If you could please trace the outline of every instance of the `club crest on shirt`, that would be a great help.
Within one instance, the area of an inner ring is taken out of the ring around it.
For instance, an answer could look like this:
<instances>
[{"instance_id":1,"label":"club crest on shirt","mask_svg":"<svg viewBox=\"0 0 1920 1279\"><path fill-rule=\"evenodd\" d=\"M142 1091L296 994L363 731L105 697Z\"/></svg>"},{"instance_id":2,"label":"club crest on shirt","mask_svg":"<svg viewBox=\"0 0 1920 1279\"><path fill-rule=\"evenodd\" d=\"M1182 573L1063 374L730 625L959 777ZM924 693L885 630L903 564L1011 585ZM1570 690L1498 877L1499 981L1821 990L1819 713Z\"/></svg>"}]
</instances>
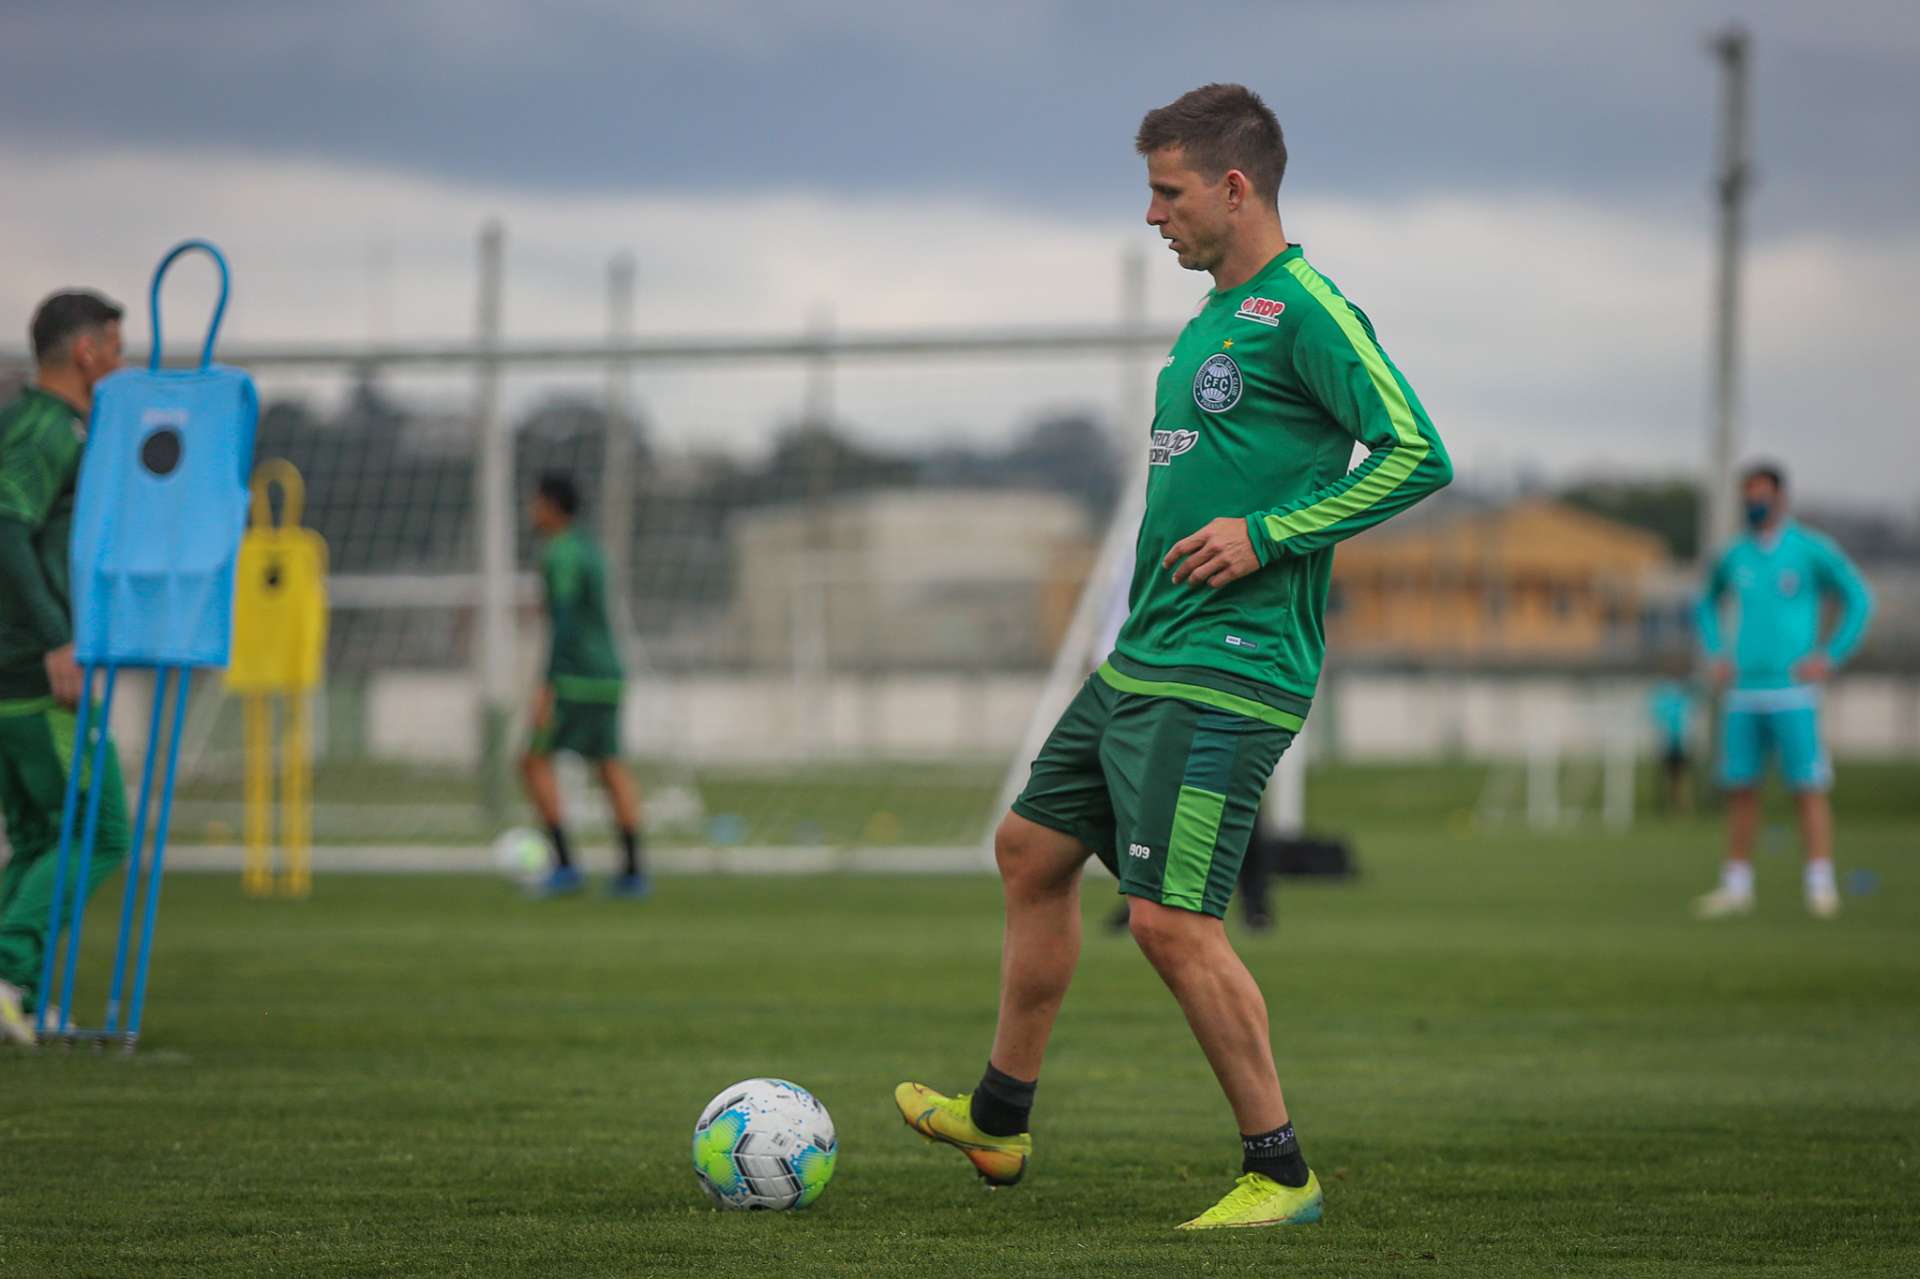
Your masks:
<instances>
[{"instance_id":1,"label":"club crest on shirt","mask_svg":"<svg viewBox=\"0 0 1920 1279\"><path fill-rule=\"evenodd\" d=\"M1254 296L1250 296L1242 300L1236 317L1277 328L1279 315L1285 310L1285 303L1277 300Z\"/></svg>"},{"instance_id":2,"label":"club crest on shirt","mask_svg":"<svg viewBox=\"0 0 1920 1279\"><path fill-rule=\"evenodd\" d=\"M1190 430L1157 430L1152 430L1149 457L1150 466L1168 466L1172 459L1192 449L1198 441L1198 433Z\"/></svg>"},{"instance_id":3,"label":"club crest on shirt","mask_svg":"<svg viewBox=\"0 0 1920 1279\"><path fill-rule=\"evenodd\" d=\"M1234 407L1242 396L1243 382L1241 372L1232 357L1224 353L1216 353L1208 358L1197 371L1193 382L1192 391L1195 402L1202 410L1213 413L1224 412Z\"/></svg>"}]
</instances>

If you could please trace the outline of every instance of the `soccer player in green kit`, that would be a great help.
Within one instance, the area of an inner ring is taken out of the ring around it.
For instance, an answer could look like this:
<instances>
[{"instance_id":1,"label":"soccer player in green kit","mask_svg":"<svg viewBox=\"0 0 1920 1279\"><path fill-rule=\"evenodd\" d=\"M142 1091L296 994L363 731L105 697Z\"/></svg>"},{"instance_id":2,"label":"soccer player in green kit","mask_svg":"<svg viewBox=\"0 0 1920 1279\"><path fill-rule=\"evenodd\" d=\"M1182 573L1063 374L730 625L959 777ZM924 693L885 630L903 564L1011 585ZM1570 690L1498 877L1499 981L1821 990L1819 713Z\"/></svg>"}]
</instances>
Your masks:
<instances>
[{"instance_id":1,"label":"soccer player in green kit","mask_svg":"<svg viewBox=\"0 0 1920 1279\"><path fill-rule=\"evenodd\" d=\"M1224 1198L1182 1228L1263 1226L1318 1221L1323 1198L1291 1125L1274 1064L1265 999L1228 940L1223 920L1268 776L1308 713L1323 656L1323 615L1334 543L1393 515L1449 482L1452 465L1423 408L1375 339L1372 323L1287 241L1276 203L1287 154L1278 121L1257 95L1237 85L1208 85L1146 115L1136 138L1151 192L1147 216L1186 269L1210 272L1216 285L1178 338L1159 377L1129 614L1108 657L1062 716L995 839L1006 912L998 1023L985 1074L974 1093L948 1097L918 1083L901 1083L894 1096L904 1119L927 1139L958 1147L990 1185L1018 1182L1033 1151L1028 1119L1045 1047L1080 954L1079 876L1094 855L1118 875L1135 940L1176 997L1229 1102L1241 1135L1242 1175ZM1350 468L1356 440L1368 456Z\"/></svg>"},{"instance_id":2,"label":"soccer player in green kit","mask_svg":"<svg viewBox=\"0 0 1920 1279\"><path fill-rule=\"evenodd\" d=\"M0 410L0 814L12 852L0 880L0 1041L33 1042L26 1001L36 989L47 946L60 828L83 679L74 655L69 585L69 546L77 480L95 383L121 366L120 308L96 293L75 291L52 295L37 309L29 327L36 365L34 382ZM91 892L126 857L130 836L117 753L109 740L99 782L102 788L98 832L86 891ZM47 1025L58 1030L66 1011L51 1009Z\"/></svg>"},{"instance_id":3,"label":"soccer player in green kit","mask_svg":"<svg viewBox=\"0 0 1920 1279\"><path fill-rule=\"evenodd\" d=\"M624 680L609 620L605 564L597 547L575 526L580 498L570 477L552 472L541 477L529 508L532 524L542 540L540 564L550 628L550 651L545 677L534 706L532 739L521 765L527 791L547 828L555 861L540 890L545 896L573 892L584 886L584 876L573 863L551 756L569 750L589 762L608 792L624 856L622 870L609 884L610 895L640 899L649 893L649 881L641 861L639 792L620 759L619 722Z\"/></svg>"}]
</instances>

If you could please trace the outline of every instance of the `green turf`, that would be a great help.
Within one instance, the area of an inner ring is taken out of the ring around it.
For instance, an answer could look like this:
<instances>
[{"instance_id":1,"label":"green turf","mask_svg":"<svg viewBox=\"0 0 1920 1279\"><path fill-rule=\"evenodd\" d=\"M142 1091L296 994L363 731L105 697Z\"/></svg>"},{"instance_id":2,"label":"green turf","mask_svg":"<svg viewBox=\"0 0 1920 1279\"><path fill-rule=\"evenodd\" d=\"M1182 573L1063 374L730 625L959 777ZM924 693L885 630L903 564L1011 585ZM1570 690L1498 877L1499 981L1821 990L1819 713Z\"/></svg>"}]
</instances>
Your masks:
<instances>
[{"instance_id":1,"label":"green turf","mask_svg":"<svg viewBox=\"0 0 1920 1279\"><path fill-rule=\"evenodd\" d=\"M633 765L643 790L656 793L664 786L692 787L699 795L706 821L653 834L661 845L945 846L970 844L984 836L1006 771L1002 762L832 763L780 766L675 768L654 760ZM320 844L481 843L498 831L484 810L472 772L389 762L328 763L317 769L315 837ZM1470 820L1489 781L1490 766L1479 761L1315 764L1308 769L1308 811L1313 814L1364 815L1372 821L1462 824ZM1841 761L1838 803L1855 816L1892 819L1914 814L1920 766L1909 762L1849 761ZM233 843L244 823L240 779L198 777L180 782L173 837L177 843ZM1598 805L1596 768L1569 763L1562 791L1589 811ZM1655 808L1654 768L1649 764L1639 771L1638 802L1642 813ZM1519 774L1509 767L1513 806L1521 803ZM1775 811L1786 812L1784 795L1769 796ZM531 823L516 795L512 807ZM584 816L601 818L597 802Z\"/></svg>"},{"instance_id":2,"label":"green turf","mask_svg":"<svg viewBox=\"0 0 1920 1279\"><path fill-rule=\"evenodd\" d=\"M889 1089L901 1077L964 1088L980 1070L989 1036L999 939L996 886L979 878L675 879L639 907L592 900L524 905L498 882L449 878L332 878L309 904L246 903L228 878L178 876L168 886L147 1043L137 1059L0 1052L0 1275L915 1275L1889 1275L1920 1271L1920 1017L1920 831L1912 819L1843 825L1846 860L1877 871L1880 886L1829 925L1802 916L1789 854L1762 857L1760 915L1713 927L1684 916L1715 860L1708 826L1652 827L1627 840L1448 834L1445 825L1384 821L1365 830L1361 881L1285 891L1279 931L1243 946L1274 1007L1275 1042L1306 1151L1328 1185L1328 1219L1317 1227L1185 1237L1168 1228L1225 1191L1238 1164L1232 1124L1174 1005L1127 940L1091 932L1039 1094L1037 1158L1026 1185L988 1194L952 1152L924 1146L893 1115ZM843 1144L837 1179L808 1213L736 1216L708 1209L687 1163L691 1122L718 1088L762 1072L810 1085L834 1112ZM1112 904L1104 886L1085 903L1092 919Z\"/></svg>"}]
</instances>

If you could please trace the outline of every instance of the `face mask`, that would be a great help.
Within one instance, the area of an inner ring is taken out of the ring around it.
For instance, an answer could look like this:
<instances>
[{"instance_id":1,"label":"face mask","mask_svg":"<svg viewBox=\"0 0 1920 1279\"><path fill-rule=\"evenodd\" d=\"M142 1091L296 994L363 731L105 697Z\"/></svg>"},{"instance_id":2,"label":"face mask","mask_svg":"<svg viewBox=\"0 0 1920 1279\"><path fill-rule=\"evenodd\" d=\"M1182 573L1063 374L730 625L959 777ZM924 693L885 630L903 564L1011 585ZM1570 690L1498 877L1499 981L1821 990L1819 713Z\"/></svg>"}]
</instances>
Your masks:
<instances>
[{"instance_id":1,"label":"face mask","mask_svg":"<svg viewBox=\"0 0 1920 1279\"><path fill-rule=\"evenodd\" d=\"M1772 503L1765 501L1751 501L1745 504L1745 517L1750 529L1758 530L1766 524L1772 513Z\"/></svg>"}]
</instances>

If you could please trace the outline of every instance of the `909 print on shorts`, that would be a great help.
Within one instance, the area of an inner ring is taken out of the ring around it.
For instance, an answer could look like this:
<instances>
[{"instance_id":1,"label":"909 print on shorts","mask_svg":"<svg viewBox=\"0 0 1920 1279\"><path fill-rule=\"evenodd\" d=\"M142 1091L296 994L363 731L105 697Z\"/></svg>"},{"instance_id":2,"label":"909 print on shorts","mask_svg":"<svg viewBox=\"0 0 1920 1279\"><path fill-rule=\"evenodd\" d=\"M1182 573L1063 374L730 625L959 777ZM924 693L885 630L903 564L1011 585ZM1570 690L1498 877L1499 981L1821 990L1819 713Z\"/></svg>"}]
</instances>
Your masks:
<instances>
[{"instance_id":1,"label":"909 print on shorts","mask_svg":"<svg viewBox=\"0 0 1920 1279\"><path fill-rule=\"evenodd\" d=\"M1104 668L1090 677L1056 725L1033 764L1029 782L1012 807L1020 816L1082 840L1118 878L1121 893L1219 917L1226 914L1268 779L1294 731L1246 714L1172 696L1145 695L1115 687Z\"/></svg>"}]
</instances>

